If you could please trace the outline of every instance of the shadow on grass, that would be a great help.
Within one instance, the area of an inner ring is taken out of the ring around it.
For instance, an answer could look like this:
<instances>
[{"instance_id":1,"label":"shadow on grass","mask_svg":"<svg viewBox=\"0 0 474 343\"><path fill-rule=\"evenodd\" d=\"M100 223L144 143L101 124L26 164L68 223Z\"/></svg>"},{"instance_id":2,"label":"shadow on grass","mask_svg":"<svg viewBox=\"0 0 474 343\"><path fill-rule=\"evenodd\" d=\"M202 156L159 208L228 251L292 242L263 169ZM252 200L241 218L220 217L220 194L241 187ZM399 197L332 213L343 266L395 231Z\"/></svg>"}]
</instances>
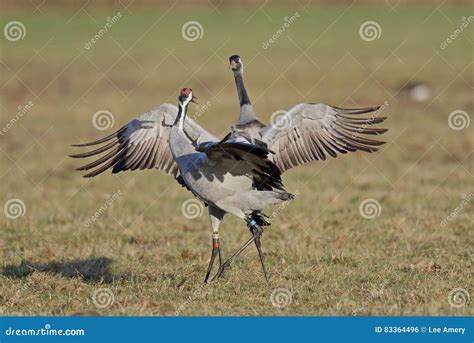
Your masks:
<instances>
[{"instance_id":1,"label":"shadow on grass","mask_svg":"<svg viewBox=\"0 0 474 343\"><path fill-rule=\"evenodd\" d=\"M110 283L113 281L114 277L110 269L110 267L112 260L106 257L95 257L97 258L77 259L70 261L52 261L44 264L34 263L24 260L18 265L6 265L1 272L4 276L12 278L24 278L34 272L42 272L60 275L69 278L80 278L87 282L101 282Z\"/></svg>"}]
</instances>

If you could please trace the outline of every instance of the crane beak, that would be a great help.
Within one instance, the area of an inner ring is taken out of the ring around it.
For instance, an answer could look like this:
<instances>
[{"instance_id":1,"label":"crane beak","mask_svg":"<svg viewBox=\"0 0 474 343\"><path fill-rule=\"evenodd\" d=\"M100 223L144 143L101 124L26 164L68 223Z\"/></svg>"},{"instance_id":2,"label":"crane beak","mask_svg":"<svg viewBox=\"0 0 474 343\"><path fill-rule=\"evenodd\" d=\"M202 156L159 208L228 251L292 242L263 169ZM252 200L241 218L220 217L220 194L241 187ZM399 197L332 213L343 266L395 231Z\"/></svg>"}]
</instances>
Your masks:
<instances>
[{"instance_id":1,"label":"crane beak","mask_svg":"<svg viewBox=\"0 0 474 343\"><path fill-rule=\"evenodd\" d=\"M192 97L191 102L196 103L194 104L198 104L198 102L194 100L199 98L195 97L194 95L193 98Z\"/></svg>"}]
</instances>

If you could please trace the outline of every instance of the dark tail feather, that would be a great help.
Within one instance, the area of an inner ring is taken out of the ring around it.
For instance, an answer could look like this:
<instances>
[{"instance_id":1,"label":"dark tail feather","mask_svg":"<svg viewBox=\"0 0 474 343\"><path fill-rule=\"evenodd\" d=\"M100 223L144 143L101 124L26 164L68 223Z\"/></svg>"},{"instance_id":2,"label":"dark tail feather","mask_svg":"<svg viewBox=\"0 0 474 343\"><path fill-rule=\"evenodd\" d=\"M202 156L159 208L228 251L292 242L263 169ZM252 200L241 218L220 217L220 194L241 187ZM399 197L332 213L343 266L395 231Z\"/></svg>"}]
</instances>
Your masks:
<instances>
[{"instance_id":1,"label":"dark tail feather","mask_svg":"<svg viewBox=\"0 0 474 343\"><path fill-rule=\"evenodd\" d=\"M271 224L265 219L269 217L263 213L259 211L254 211L248 216L247 221L247 225L250 227L254 225L256 225L260 227L264 226L268 226Z\"/></svg>"},{"instance_id":2,"label":"dark tail feather","mask_svg":"<svg viewBox=\"0 0 474 343\"><path fill-rule=\"evenodd\" d=\"M292 194L287 192L278 192L278 197L282 200L286 201L293 200L295 197L296 196Z\"/></svg>"}]
</instances>

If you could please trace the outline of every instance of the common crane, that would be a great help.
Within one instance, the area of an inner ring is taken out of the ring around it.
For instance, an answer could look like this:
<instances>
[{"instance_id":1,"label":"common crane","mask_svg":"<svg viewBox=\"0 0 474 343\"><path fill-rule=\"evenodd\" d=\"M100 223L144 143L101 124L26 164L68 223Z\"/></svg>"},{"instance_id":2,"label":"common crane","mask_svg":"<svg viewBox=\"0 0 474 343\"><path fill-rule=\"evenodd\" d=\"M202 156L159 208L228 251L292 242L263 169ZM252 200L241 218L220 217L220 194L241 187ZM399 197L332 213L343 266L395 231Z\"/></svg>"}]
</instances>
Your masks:
<instances>
[{"instance_id":1,"label":"common crane","mask_svg":"<svg viewBox=\"0 0 474 343\"><path fill-rule=\"evenodd\" d=\"M364 138L361 134L372 135L379 135L385 133L387 129L371 127L371 125L383 122L387 117L380 117L377 111L381 106L351 109L342 108L323 104L309 103L300 103L290 108L269 125L265 125L257 119L243 82L243 63L239 55L232 55L229 59L230 67L233 72L240 104L240 112L237 124L231 127L231 133L225 138L230 140L255 141L263 142L272 153L269 157L278 167L282 173L291 168L316 160L325 160L327 155L337 157L338 153L343 154L359 150L371 153L378 150L377 146L383 145L385 142ZM374 112L368 119L356 115Z\"/></svg>"},{"instance_id":2,"label":"common crane","mask_svg":"<svg viewBox=\"0 0 474 343\"><path fill-rule=\"evenodd\" d=\"M258 142L262 143L273 153L268 156L278 167L282 173L291 168L316 160L325 160L327 156L337 157L337 153L344 154L350 151L360 150L371 153L378 150L377 146L384 144L384 142L364 138L361 134L378 135L385 133L387 129L370 127L371 125L383 122L387 117L379 117L377 112L366 118L357 117L357 115L377 111L381 106L356 109L346 109L322 104L306 103L300 103L287 110L271 124L267 126L258 119L244 85L243 77L244 65L239 55L233 55L229 57L230 68L233 72L240 108L238 122L231 127L231 132L223 139L245 141L252 145ZM255 240L265 278L266 274L260 242L260 235Z\"/></svg>"},{"instance_id":3,"label":"common crane","mask_svg":"<svg viewBox=\"0 0 474 343\"><path fill-rule=\"evenodd\" d=\"M134 119L114 133L99 140L88 143L73 145L77 147L85 147L107 142L103 147L84 153L69 155L74 158L81 158L93 156L106 152L106 154L95 161L78 168L78 170L92 170L83 177L93 177L110 168L115 173L126 170L146 169L156 168L170 174L181 184L185 186L199 199L207 204L212 228L212 247L211 256L204 282L208 281L215 258L219 256L219 269L214 278L222 276L225 270L246 247L260 237L263 225L269 225L262 212L265 208L293 199L293 195L284 190L279 169L268 157L270 152L264 144L250 144L236 140L219 141L190 118L185 117L189 102L195 102L191 88L183 88L178 99L178 107L168 104L164 104ZM225 262L222 262L218 232L220 223L227 212L246 221L251 228L253 235L244 245Z\"/></svg>"},{"instance_id":4,"label":"common crane","mask_svg":"<svg viewBox=\"0 0 474 343\"><path fill-rule=\"evenodd\" d=\"M355 151L375 152L385 142L369 139L362 135L380 135L388 130L371 126L383 122L387 117L380 117L378 112L373 113L368 119L357 115L377 111L381 106L356 109L346 109L322 104L306 103L297 104L284 113L277 121L267 126L257 119L243 82L243 62L237 54L230 57L230 66L234 74L240 106L239 120L221 142L186 115L187 105L194 100L191 89L183 89L178 99L178 106L164 104L136 118L114 133L96 141L75 146L88 146L109 142L96 150L71 156L76 158L91 157L107 151L101 158L78 169L83 170L95 169L84 176L93 177L110 168L113 173L129 170L158 168L171 175L207 205L212 228L212 252L205 278L208 282L215 258L219 257L219 268L214 278L220 278L226 269L244 249L254 242L257 248L264 275L267 279L260 240L264 227L270 224L262 211L269 206L293 199L293 195L284 190L280 174L291 168L316 160L325 160L327 156L335 157L339 154ZM253 236L226 261L222 262L218 233L220 224L226 212L245 220Z\"/></svg>"}]
</instances>

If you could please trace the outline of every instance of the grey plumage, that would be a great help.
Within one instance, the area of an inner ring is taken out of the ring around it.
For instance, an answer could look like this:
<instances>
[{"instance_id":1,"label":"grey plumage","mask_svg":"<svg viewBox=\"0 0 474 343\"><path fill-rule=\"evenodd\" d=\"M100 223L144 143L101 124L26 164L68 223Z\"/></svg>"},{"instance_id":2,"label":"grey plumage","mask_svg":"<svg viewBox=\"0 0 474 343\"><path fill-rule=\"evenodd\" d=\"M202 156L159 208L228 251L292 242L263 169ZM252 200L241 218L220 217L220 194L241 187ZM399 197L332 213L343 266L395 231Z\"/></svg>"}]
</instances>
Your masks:
<instances>
[{"instance_id":1,"label":"grey plumage","mask_svg":"<svg viewBox=\"0 0 474 343\"><path fill-rule=\"evenodd\" d=\"M105 155L96 160L76 169L81 171L96 168L83 176L86 177L94 177L111 168L113 173L127 170L159 169L176 178L178 174L178 166L172 155L168 144L170 132L179 109L175 105L165 104L141 115L128 123L114 133L103 138L89 143L72 145L76 147L85 147L107 142L107 144L95 150L84 153L69 155L74 158L82 158L95 156L107 151ZM196 146L203 141L219 141L215 137L205 130L189 117L185 124L186 131Z\"/></svg>"},{"instance_id":2,"label":"grey plumage","mask_svg":"<svg viewBox=\"0 0 474 343\"><path fill-rule=\"evenodd\" d=\"M358 109L347 109L321 104L311 104L303 103L293 107L280 117L277 122L266 127L260 131L260 139L267 143L269 148L274 151L273 160L282 172L294 167L316 160L325 160L327 156L335 157L339 154L343 154L359 150L371 153L376 151L383 142L366 138L362 135L379 135L385 133L386 129L370 127L374 124L385 121L386 117L378 117L377 112L371 117L358 117L358 115L377 111L380 107L373 107Z\"/></svg>"},{"instance_id":3,"label":"grey plumage","mask_svg":"<svg viewBox=\"0 0 474 343\"><path fill-rule=\"evenodd\" d=\"M239 103L239 116L237 124L231 127L231 134L227 139L235 139L238 137L243 137L248 139L252 143L256 143L251 139L254 137L258 137L260 130L266 126L258 120L247 92L244 84L243 77L244 67L240 56L236 55L229 56L230 67L233 72Z\"/></svg>"},{"instance_id":4,"label":"grey plumage","mask_svg":"<svg viewBox=\"0 0 474 343\"><path fill-rule=\"evenodd\" d=\"M325 160L327 156L336 157L340 154L359 150L370 153L376 151L384 142L367 138L363 135L380 135L386 132L386 129L373 127L373 125L383 122L387 117L380 117L377 111L381 106L352 109L347 109L323 104L305 103L297 104L278 117L275 122L267 126L258 120L243 82L243 63L239 55L233 55L229 59L234 76L240 105L240 111L238 123L231 127L231 132L227 137L232 140L239 139L244 139L251 144L265 144L272 153L269 157L278 167L282 173L291 168L316 160ZM374 112L370 117L359 117L359 115ZM243 117L251 117L251 121L242 121Z\"/></svg>"},{"instance_id":5,"label":"grey plumage","mask_svg":"<svg viewBox=\"0 0 474 343\"><path fill-rule=\"evenodd\" d=\"M99 147L87 152L69 155L74 158L94 157L97 159L77 169L89 172L83 177L94 177L109 169L114 173L131 170L156 168L174 177L180 185L185 187L208 206L213 232L213 242L218 245L218 228L225 214L230 213L244 220L254 227L254 239L257 243L261 233L254 222L264 226L265 222L262 212L265 208L292 199L293 195L285 191L281 179L281 173L278 167L269 157L270 151L265 143L250 145L247 140L238 138L219 141L212 135L186 116L187 104L193 100L192 91L188 89L183 89L178 102L179 106L164 104L134 119L112 134L92 142L74 145L78 147L90 147L103 144ZM218 275L222 275L226 265L222 260ZM213 247L210 269L217 253Z\"/></svg>"},{"instance_id":6,"label":"grey plumage","mask_svg":"<svg viewBox=\"0 0 474 343\"><path fill-rule=\"evenodd\" d=\"M263 271L266 276L260 239L264 227L269 225L262 211L271 206L293 199L293 195L285 191L281 179L281 174L288 169L316 160L325 160L327 156L336 157L340 154L359 150L367 152L377 151L384 142L371 139L365 135L380 135L388 130L372 126L384 121L386 117L378 117L378 107L347 109L322 104L302 103L292 107L281 116L277 122L267 125L258 120L243 82L243 65L239 56L233 55L230 60L236 84L240 107L239 120L223 140L219 140L186 116L187 105L194 100L191 89L186 88L181 91L177 107L169 104L162 105L134 119L114 133L96 141L75 146L86 147L104 144L88 152L70 155L75 158L97 157L95 161L78 168L89 172L84 177L94 177L109 169L114 173L129 170L156 168L174 177L182 185L208 206L213 234L213 248L205 282L207 282L215 257L219 255L220 267L216 277L220 277L233 260L253 241L257 247ZM219 225L227 212L245 220L253 236L233 255L222 264L218 235ZM359 116L373 112L368 118Z\"/></svg>"}]
</instances>

